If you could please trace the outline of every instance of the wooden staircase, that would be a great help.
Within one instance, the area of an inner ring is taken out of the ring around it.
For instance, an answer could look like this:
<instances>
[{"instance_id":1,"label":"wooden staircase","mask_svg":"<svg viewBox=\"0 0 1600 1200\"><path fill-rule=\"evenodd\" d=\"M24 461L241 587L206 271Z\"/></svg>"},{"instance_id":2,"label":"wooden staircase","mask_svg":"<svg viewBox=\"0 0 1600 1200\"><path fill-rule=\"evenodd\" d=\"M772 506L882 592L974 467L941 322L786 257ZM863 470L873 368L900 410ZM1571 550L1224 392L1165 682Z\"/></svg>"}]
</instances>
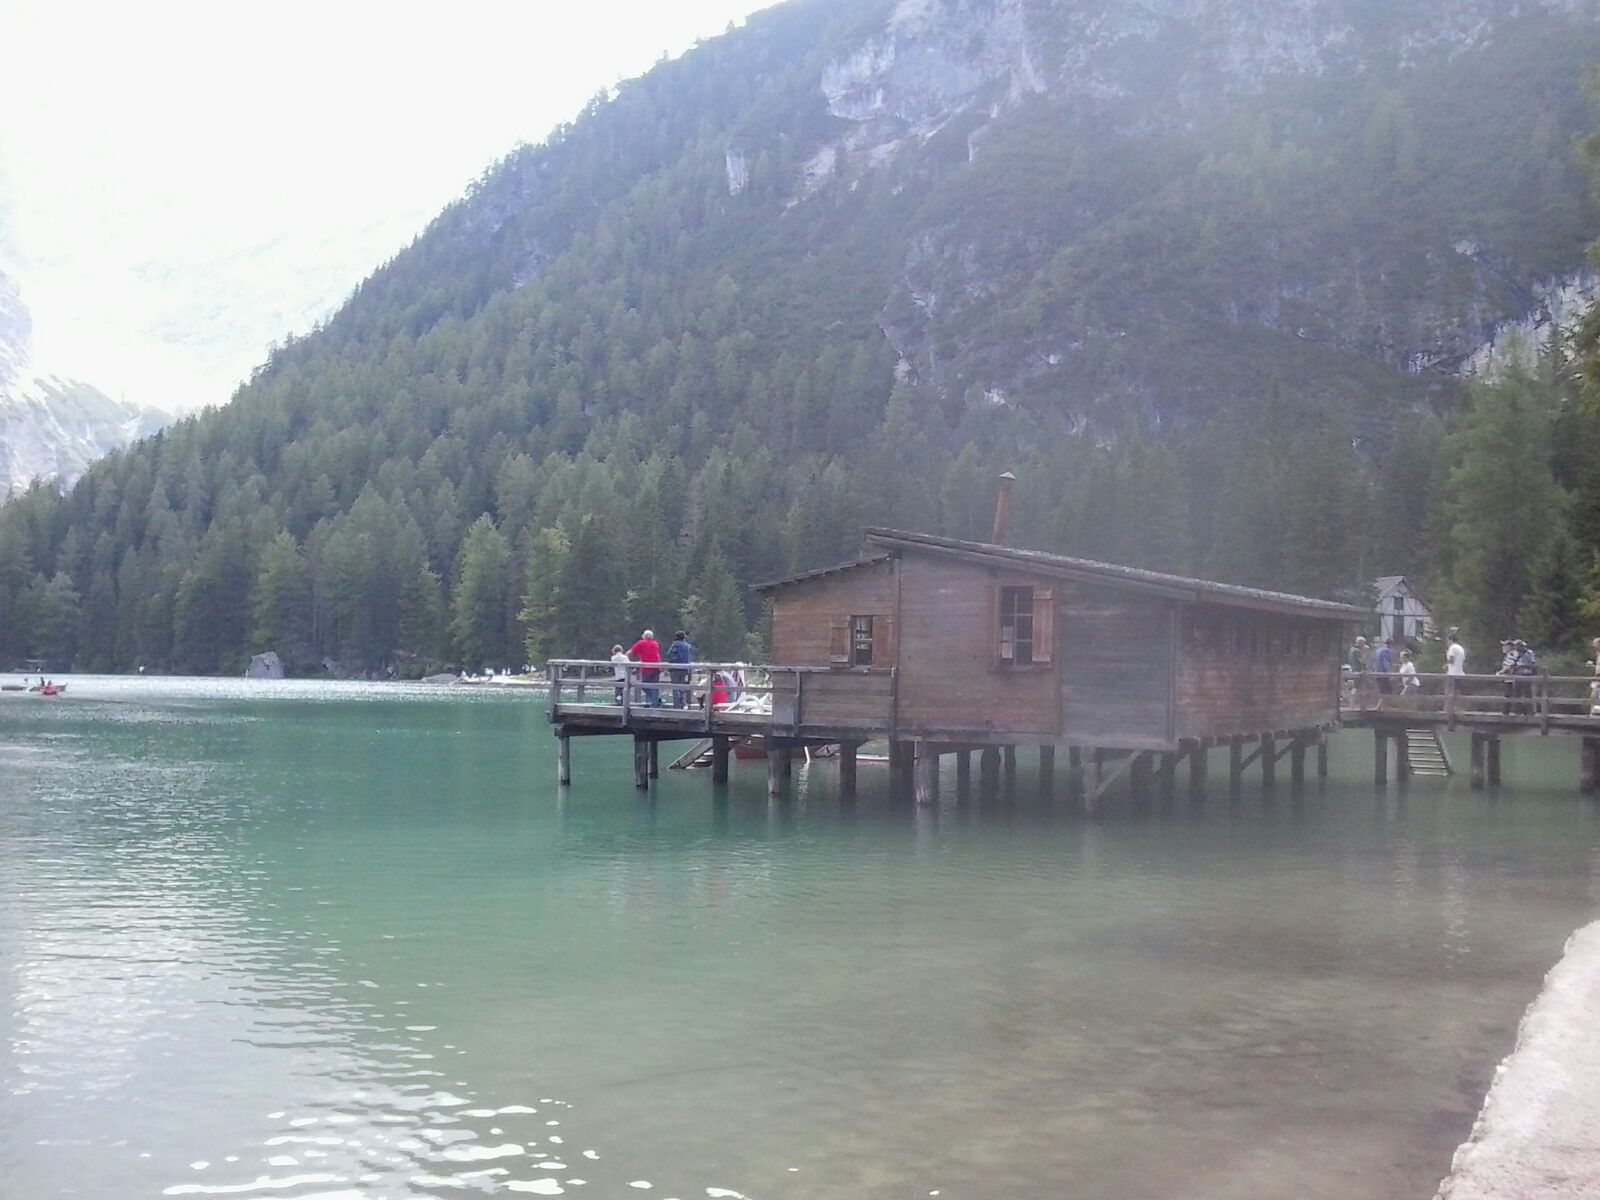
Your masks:
<instances>
[{"instance_id":1,"label":"wooden staircase","mask_svg":"<svg viewBox=\"0 0 1600 1200\"><path fill-rule=\"evenodd\" d=\"M1446 750L1435 728L1431 727L1406 728L1405 735L1407 758L1412 774L1419 776L1446 778L1454 774Z\"/></svg>"},{"instance_id":2,"label":"wooden staircase","mask_svg":"<svg viewBox=\"0 0 1600 1200\"><path fill-rule=\"evenodd\" d=\"M712 766L713 752L713 741L709 737L693 743L690 749L669 764L669 769L680 770L706 768Z\"/></svg>"}]
</instances>

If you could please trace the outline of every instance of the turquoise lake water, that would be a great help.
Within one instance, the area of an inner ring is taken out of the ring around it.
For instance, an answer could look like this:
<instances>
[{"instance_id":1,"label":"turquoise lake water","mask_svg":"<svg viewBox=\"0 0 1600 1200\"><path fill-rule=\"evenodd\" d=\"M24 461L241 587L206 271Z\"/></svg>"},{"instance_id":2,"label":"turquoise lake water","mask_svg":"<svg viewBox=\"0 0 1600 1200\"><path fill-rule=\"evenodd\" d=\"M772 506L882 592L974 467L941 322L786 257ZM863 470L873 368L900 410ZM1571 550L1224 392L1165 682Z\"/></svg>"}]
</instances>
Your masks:
<instances>
[{"instance_id":1,"label":"turquoise lake water","mask_svg":"<svg viewBox=\"0 0 1600 1200\"><path fill-rule=\"evenodd\" d=\"M1013 802L958 804L951 779L936 810L888 798L879 769L863 765L861 799L841 806L831 764L797 768L791 796L768 802L762 763L735 764L731 786L667 769L649 796L634 791L627 743L597 738L576 745L572 788L557 789L542 695L491 689L72 677L69 699L0 696L0 1197L246 1196L289 1200L481 1195L773 1200L1430 1197L1562 941L1600 911L1600 807L1575 795L1576 750L1557 741L1508 743L1501 791L1473 794L1462 779L1374 791L1365 738L1338 740L1328 783L1135 812L1124 798L1092 822L1029 795L1029 759Z\"/></svg>"}]
</instances>

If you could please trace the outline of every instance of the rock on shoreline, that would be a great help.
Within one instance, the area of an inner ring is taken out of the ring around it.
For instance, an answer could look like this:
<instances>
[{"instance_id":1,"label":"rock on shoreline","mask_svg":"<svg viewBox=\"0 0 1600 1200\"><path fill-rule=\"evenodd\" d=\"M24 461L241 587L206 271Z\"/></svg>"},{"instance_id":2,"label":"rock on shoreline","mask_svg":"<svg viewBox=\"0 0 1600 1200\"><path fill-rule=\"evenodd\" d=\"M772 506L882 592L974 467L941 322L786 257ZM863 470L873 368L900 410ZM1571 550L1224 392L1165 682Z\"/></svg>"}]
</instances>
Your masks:
<instances>
[{"instance_id":1,"label":"rock on shoreline","mask_svg":"<svg viewBox=\"0 0 1600 1200\"><path fill-rule=\"evenodd\" d=\"M1468 1141L1455 1152L1451 1173L1437 1191L1435 1200L1574 1200L1600 1197L1600 921L1578 930L1566 943L1562 959L1547 975L1541 993L1523 1016L1515 1049L1499 1067Z\"/></svg>"}]
</instances>

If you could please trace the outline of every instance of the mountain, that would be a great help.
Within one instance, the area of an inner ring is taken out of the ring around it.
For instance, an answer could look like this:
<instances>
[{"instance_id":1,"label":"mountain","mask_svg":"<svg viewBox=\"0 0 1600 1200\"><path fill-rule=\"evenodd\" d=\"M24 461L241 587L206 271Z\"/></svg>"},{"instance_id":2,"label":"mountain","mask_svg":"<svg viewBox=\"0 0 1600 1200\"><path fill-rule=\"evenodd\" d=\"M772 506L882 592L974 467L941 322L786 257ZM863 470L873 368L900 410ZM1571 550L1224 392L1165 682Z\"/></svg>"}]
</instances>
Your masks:
<instances>
[{"instance_id":1,"label":"mountain","mask_svg":"<svg viewBox=\"0 0 1600 1200\"><path fill-rule=\"evenodd\" d=\"M93 633L75 643L86 660L217 669L267 645L365 670L445 656L504 663L545 649L600 650L640 623L743 627L760 616L739 585L852 553L861 524L903 524L966 537L981 531L993 472L1018 470L1014 533L1024 544L1319 593L1348 592L1421 551L1439 415L1459 408L1463 375L1525 355L1597 292L1582 251L1600 222L1573 141L1592 121L1583 81L1600 54L1600 9L1578 0L792 0L599 99L573 124L499 162L317 330L275 352L234 400L94 467L58 510L37 495L11 505L12 556L26 552L34 603L46 585L82 593Z\"/></svg>"},{"instance_id":2,"label":"mountain","mask_svg":"<svg viewBox=\"0 0 1600 1200\"><path fill-rule=\"evenodd\" d=\"M17 285L0 273L0 498L39 479L70 487L93 461L138 439L156 432L172 418L158 410L111 399L93 386L80 381L34 375L28 358L32 322Z\"/></svg>"}]
</instances>

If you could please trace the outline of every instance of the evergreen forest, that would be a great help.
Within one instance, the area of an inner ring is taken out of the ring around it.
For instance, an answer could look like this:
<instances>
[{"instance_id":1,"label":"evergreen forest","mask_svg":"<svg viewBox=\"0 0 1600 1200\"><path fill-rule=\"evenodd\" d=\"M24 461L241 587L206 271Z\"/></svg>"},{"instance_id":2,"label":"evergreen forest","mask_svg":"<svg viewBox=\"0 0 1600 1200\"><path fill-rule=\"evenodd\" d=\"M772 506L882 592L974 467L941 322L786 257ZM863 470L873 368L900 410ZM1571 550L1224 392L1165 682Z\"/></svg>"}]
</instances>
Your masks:
<instances>
[{"instance_id":1,"label":"evergreen forest","mask_svg":"<svg viewBox=\"0 0 1600 1200\"><path fill-rule=\"evenodd\" d=\"M1509 17L1483 45L1404 62L1383 57L1244 93L1224 83L1184 92L1182 120L1160 94L1097 106L1055 94L977 93L918 136L841 116L816 82L882 25L891 4L793 0L601 97L545 143L512 152L313 332L279 347L232 399L102 460L66 495L39 483L0 506L0 667L42 658L54 670L238 673L252 654L275 649L295 672L383 676L539 664L546 656L604 656L645 629L688 628L705 658L760 658L763 615L750 585L860 554L864 525L985 539L999 472L1018 475L1009 536L1017 545L1331 598L1359 600L1377 575L1410 575L1483 663L1489 643L1514 631L1562 660L1600 629L1600 311L1572 337L1467 382L1455 368L1494 329L1523 315L1539 282L1581 273L1585 245L1600 234L1587 71L1600 60L1600 24L1552 6ZM1403 10L1425 15L1448 0L1352 3L1377 46ZM849 140L893 134L893 148L850 166ZM1182 80L1194 48L1181 46L1146 73ZM1034 18L1071 6L1029 0Z\"/></svg>"}]
</instances>

